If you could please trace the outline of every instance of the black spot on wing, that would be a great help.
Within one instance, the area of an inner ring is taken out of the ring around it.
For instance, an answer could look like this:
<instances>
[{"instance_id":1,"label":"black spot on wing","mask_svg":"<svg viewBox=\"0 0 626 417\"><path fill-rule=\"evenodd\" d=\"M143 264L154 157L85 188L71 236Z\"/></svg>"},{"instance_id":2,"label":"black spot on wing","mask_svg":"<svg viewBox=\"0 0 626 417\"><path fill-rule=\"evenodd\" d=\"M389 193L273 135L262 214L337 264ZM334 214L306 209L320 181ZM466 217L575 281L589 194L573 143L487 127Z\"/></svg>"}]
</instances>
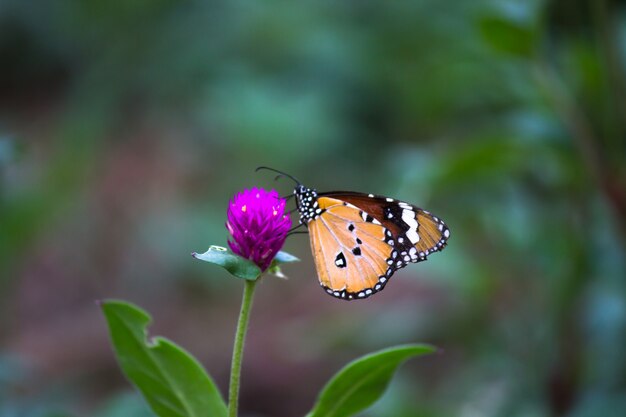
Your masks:
<instances>
[{"instance_id":1,"label":"black spot on wing","mask_svg":"<svg viewBox=\"0 0 626 417\"><path fill-rule=\"evenodd\" d=\"M374 218L370 215L362 210L361 211L360 209L359 214L364 221L370 223L374 222Z\"/></svg>"},{"instance_id":2,"label":"black spot on wing","mask_svg":"<svg viewBox=\"0 0 626 417\"><path fill-rule=\"evenodd\" d=\"M343 252L341 252L336 256L335 261L335 265L339 268L345 268L347 265L345 256L344 256Z\"/></svg>"}]
</instances>

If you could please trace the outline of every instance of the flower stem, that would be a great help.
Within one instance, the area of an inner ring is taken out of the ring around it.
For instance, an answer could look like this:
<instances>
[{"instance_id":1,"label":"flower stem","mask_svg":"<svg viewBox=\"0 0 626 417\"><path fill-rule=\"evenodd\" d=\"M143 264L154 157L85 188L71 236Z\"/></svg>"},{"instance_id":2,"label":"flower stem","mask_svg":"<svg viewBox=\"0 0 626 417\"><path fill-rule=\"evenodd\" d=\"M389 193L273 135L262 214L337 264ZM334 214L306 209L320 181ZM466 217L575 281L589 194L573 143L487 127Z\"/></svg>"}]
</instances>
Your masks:
<instances>
[{"instance_id":1,"label":"flower stem","mask_svg":"<svg viewBox=\"0 0 626 417\"><path fill-rule=\"evenodd\" d=\"M243 352L245 338L247 330L254 291L257 281L252 281L246 280L244 290L242 303L236 332L231 366L231 370L229 392L229 417L237 417L241 367Z\"/></svg>"}]
</instances>

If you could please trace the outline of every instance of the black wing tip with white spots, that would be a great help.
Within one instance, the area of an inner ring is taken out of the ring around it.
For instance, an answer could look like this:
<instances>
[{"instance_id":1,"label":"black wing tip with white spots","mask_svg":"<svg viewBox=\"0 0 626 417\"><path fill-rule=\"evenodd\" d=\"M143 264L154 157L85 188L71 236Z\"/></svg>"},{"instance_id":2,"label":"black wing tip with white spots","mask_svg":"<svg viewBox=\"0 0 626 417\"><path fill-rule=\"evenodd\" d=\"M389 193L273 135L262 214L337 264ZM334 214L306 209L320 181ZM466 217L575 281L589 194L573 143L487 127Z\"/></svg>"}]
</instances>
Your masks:
<instances>
[{"instance_id":1,"label":"black wing tip with white spots","mask_svg":"<svg viewBox=\"0 0 626 417\"><path fill-rule=\"evenodd\" d=\"M443 250L446 247L451 234L449 228L445 222L439 218L431 215L433 219L437 224L439 232L441 233L441 237L434 247L429 250L431 253ZM429 212L424 211L425 213L430 214Z\"/></svg>"},{"instance_id":2,"label":"black wing tip with white spots","mask_svg":"<svg viewBox=\"0 0 626 417\"><path fill-rule=\"evenodd\" d=\"M440 226L440 230L442 233L442 235L439 241L435 247L434 251L439 251L446 247L451 234L450 235L450 230L448 227L442 220L438 219L438 222Z\"/></svg>"}]
</instances>

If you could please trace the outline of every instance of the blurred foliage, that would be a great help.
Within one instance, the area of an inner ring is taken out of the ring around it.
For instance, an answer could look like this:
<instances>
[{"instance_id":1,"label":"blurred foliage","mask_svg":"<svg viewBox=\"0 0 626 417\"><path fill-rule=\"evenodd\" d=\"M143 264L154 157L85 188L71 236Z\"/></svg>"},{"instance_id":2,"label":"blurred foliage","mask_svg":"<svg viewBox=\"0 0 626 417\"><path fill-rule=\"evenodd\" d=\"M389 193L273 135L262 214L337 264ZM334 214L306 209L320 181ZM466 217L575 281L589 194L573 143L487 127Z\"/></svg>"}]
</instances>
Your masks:
<instances>
[{"instance_id":1,"label":"blurred foliage","mask_svg":"<svg viewBox=\"0 0 626 417\"><path fill-rule=\"evenodd\" d=\"M544 0L281 2L172 0L87 2L3 0L0 11L0 355L0 383L0 416L145 415L135 397L118 397L127 386L116 367L94 299L120 297L145 306L154 313L159 332L178 341L207 365L221 388L225 387L240 286L223 278L226 273L192 260L188 253L226 239L225 212L228 199L244 186L274 186L287 195L291 186L253 171L260 164L282 169L321 190L350 189L402 198L434 211L451 226L450 247L427 262L404 269L382 293L364 303L343 303L325 295L317 286L306 238L293 236L285 248L304 261L284 268L290 281L266 280L258 293L243 374L242 411L259 416L302 416L313 403L316 389L349 358L394 343L425 341L442 347L446 353L409 365L370 416L559 416L580 417L620 415L626 406L626 262L624 257L626 236L626 6L617 0Z\"/></svg>"}]
</instances>

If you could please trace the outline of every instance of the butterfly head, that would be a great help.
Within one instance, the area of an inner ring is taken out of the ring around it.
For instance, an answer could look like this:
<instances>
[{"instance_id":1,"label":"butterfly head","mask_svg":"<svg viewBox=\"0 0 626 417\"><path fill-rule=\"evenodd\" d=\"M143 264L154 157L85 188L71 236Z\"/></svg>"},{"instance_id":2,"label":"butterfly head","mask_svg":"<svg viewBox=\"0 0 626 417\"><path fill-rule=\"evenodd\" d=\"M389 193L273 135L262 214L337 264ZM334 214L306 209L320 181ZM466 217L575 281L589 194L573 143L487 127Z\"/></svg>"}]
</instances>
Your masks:
<instances>
[{"instance_id":1,"label":"butterfly head","mask_svg":"<svg viewBox=\"0 0 626 417\"><path fill-rule=\"evenodd\" d=\"M300 215L300 223L305 224L313 220L322 213L322 209L319 208L318 201L318 195L315 189L308 188L302 184L298 184L294 190L294 194L296 197L297 208Z\"/></svg>"}]
</instances>

